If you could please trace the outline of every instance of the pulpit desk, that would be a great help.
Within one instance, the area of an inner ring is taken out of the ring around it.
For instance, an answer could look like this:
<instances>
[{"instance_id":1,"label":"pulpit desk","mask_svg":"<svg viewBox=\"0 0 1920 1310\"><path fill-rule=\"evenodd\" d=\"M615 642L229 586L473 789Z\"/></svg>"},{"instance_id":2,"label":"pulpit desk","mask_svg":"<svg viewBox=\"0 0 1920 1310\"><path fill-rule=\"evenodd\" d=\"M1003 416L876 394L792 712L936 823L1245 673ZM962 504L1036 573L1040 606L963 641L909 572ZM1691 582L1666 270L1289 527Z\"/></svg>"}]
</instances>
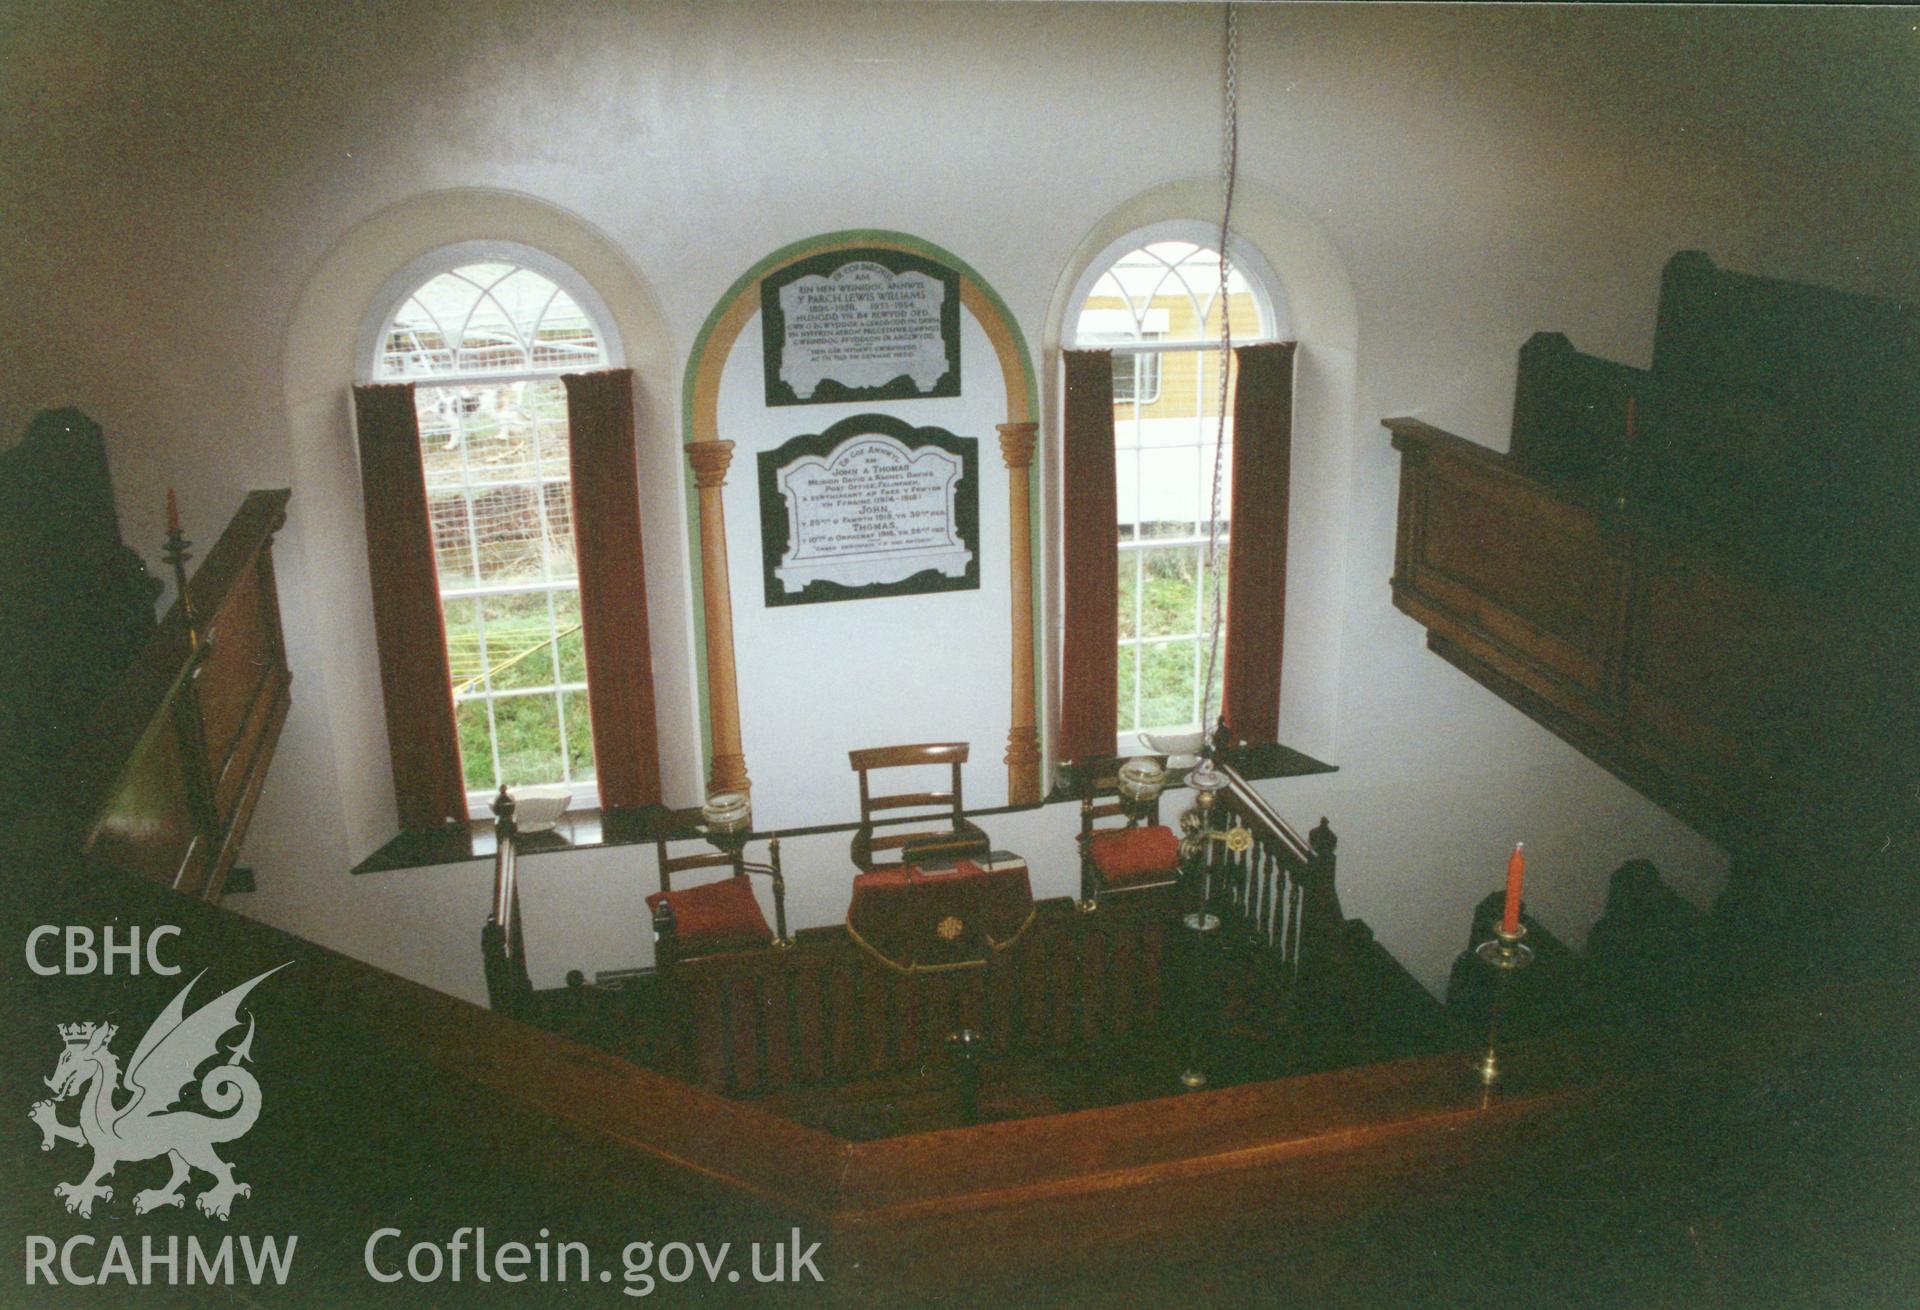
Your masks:
<instances>
[{"instance_id":1,"label":"pulpit desk","mask_svg":"<svg viewBox=\"0 0 1920 1310\"><path fill-rule=\"evenodd\" d=\"M893 866L855 875L846 928L853 941L886 967L905 973L981 967L1018 941L1035 916L1028 866L1022 857L1006 851L991 851L976 859L963 857L943 864Z\"/></svg>"}]
</instances>

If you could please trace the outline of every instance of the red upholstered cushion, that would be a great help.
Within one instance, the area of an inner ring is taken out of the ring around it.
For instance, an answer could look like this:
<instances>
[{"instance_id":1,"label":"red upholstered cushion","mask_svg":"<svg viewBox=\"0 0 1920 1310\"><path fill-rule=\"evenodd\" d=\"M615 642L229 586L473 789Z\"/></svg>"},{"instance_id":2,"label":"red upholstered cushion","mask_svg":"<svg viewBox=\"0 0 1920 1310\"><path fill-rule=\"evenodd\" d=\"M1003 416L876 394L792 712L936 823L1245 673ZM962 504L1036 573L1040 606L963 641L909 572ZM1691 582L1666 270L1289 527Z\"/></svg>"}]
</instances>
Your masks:
<instances>
[{"instance_id":1,"label":"red upholstered cushion","mask_svg":"<svg viewBox=\"0 0 1920 1310\"><path fill-rule=\"evenodd\" d=\"M1094 833L1088 841L1088 854L1101 877L1109 886L1122 886L1165 879L1177 873L1179 866L1179 839L1169 827L1161 825L1107 830Z\"/></svg>"},{"instance_id":2,"label":"red upholstered cushion","mask_svg":"<svg viewBox=\"0 0 1920 1310\"><path fill-rule=\"evenodd\" d=\"M694 887L650 894L646 899L650 911L656 910L664 898L673 908L676 940L689 944L735 937L760 937L770 940L772 935L746 876L742 875Z\"/></svg>"}]
</instances>

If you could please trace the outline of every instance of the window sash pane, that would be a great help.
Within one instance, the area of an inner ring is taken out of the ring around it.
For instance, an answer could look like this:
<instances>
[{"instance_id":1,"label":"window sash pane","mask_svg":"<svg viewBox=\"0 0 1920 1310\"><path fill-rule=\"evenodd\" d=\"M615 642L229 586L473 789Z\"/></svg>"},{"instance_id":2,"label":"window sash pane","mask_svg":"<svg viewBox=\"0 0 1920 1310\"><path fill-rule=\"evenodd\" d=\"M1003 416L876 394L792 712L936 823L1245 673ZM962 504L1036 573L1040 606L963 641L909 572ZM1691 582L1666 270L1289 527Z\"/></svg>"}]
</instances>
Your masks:
<instances>
[{"instance_id":1,"label":"window sash pane","mask_svg":"<svg viewBox=\"0 0 1920 1310\"><path fill-rule=\"evenodd\" d=\"M1074 321L1073 346L1112 349L1118 561L1119 732L1197 729L1205 705L1218 708L1224 661L1224 591L1230 533L1233 363L1229 358L1224 388L1229 416L1222 420L1222 360L1218 350L1224 313L1230 314L1235 345L1272 340L1275 333L1248 278L1230 268L1223 303L1217 247L1203 240L1148 241L1109 263L1094 283ZM1218 541L1213 577L1205 564L1210 528ZM1217 645L1212 631L1216 593L1223 619ZM1201 686L1211 663L1211 686Z\"/></svg>"},{"instance_id":2,"label":"window sash pane","mask_svg":"<svg viewBox=\"0 0 1920 1310\"><path fill-rule=\"evenodd\" d=\"M608 355L590 319L572 296L540 273L508 263L482 262L448 270L422 284L394 311L384 334L375 373L380 380L537 372L561 373L606 366Z\"/></svg>"},{"instance_id":3,"label":"window sash pane","mask_svg":"<svg viewBox=\"0 0 1920 1310\"><path fill-rule=\"evenodd\" d=\"M500 785L584 782L594 775L572 521L564 386L556 378L507 384L422 386L415 391L458 733L470 800Z\"/></svg>"}]
</instances>

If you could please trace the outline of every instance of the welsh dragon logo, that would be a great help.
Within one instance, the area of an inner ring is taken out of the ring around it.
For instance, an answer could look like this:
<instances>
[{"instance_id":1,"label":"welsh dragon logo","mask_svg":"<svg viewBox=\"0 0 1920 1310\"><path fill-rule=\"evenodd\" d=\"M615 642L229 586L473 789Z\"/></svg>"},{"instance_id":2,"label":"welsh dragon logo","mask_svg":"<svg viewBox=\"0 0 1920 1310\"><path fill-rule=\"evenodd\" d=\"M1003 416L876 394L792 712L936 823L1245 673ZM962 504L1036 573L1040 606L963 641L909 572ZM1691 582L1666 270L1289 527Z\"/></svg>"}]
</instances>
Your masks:
<instances>
[{"instance_id":1,"label":"welsh dragon logo","mask_svg":"<svg viewBox=\"0 0 1920 1310\"><path fill-rule=\"evenodd\" d=\"M42 1131L44 1151L63 1141L94 1148L93 1165L82 1180L53 1187L69 1211L90 1218L95 1201L110 1201L114 1190L103 1182L119 1165L167 1156L173 1173L164 1186L138 1191L132 1200L135 1213L184 1204L182 1190L196 1168L215 1180L194 1198L198 1210L225 1221L236 1198L250 1195L250 1185L234 1181L231 1167L214 1152L214 1145L242 1138L255 1124L262 1100L259 1083L241 1064L250 1059L254 1025L249 1012L245 1037L226 1051L227 1059L198 1079L199 1097L212 1114L174 1107L202 1064L223 1054L218 1042L240 1023L239 1008L247 993L284 964L229 990L186 1017L187 996L204 972L188 982L139 1040L122 1079L118 1058L109 1047L118 1030L111 1024L82 1023L58 1026L64 1047L52 1075L44 1080L54 1097L34 1104L28 1116ZM79 1122L70 1125L57 1119L55 1102L81 1094Z\"/></svg>"}]
</instances>

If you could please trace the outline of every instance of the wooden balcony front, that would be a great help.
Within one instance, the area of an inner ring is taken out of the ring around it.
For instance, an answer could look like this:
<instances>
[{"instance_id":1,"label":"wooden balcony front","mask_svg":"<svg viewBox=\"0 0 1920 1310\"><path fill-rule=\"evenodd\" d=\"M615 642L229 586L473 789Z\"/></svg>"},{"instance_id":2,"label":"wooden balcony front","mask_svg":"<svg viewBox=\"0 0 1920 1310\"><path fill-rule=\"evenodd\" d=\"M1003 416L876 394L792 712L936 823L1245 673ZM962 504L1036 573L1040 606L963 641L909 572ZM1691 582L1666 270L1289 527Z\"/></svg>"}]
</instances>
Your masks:
<instances>
[{"instance_id":1,"label":"wooden balcony front","mask_svg":"<svg viewBox=\"0 0 1920 1310\"><path fill-rule=\"evenodd\" d=\"M1823 993L1720 1002L1664 1021L1529 1039L1503 1053L1509 1077L1492 1094L1473 1083L1466 1049L1114 1104L857 1140L794 1121L771 1102L731 1098L393 977L131 875L71 866L31 878L37 913L51 922L175 923L228 984L290 960L261 1009L255 1056L272 1099L243 1155L255 1194L247 1222L258 1230L316 1233L309 1270L345 1299L367 1293L359 1244L383 1225L438 1242L464 1223L521 1239L543 1226L606 1254L633 1240L821 1240L822 1295L839 1302L924 1304L962 1295L992 1303L1100 1304L1115 1285L1206 1303L1235 1298L1284 1274L1290 1295L1310 1304L1376 1304L1391 1293L1418 1305L1462 1288L1538 1305L1576 1283L1599 1304L1767 1304L1779 1277L1812 1278L1788 1258L1836 1237L1864 1243L1848 1267L1818 1266L1836 1287L1884 1287L1911 1210L1874 1204L1917 1163L1907 1138L1920 1064L1911 982L1840 980ZM75 985L20 991L5 1025L17 1051L5 1084L19 1105L31 1104ZM19 1206L47 1203L48 1163L24 1131L6 1148ZM158 1013L180 980L142 975L124 986L127 1014ZM461 1288L483 1302L514 1289Z\"/></svg>"}]
</instances>

